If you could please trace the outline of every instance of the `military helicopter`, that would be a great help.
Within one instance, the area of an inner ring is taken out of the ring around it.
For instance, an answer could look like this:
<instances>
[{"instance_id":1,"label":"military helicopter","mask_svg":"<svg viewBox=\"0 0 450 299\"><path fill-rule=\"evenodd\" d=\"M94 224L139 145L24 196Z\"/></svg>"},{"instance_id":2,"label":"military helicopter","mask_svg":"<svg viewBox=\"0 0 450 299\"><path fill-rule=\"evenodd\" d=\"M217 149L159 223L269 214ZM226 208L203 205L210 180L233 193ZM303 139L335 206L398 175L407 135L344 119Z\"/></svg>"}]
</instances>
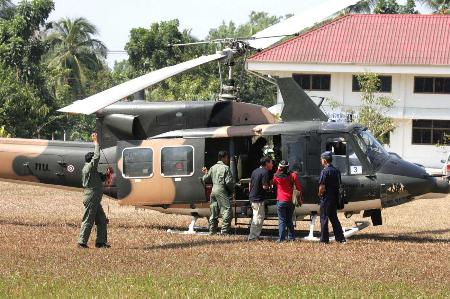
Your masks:
<instances>
[{"instance_id":1,"label":"military helicopter","mask_svg":"<svg viewBox=\"0 0 450 299\"><path fill-rule=\"evenodd\" d=\"M223 61L230 69L230 83L234 58L252 46L252 40L228 40L228 47L221 51L149 73L72 104L58 111L69 113L96 114L98 136L102 151L99 170L105 172L112 168L104 185L104 193L117 200L119 204L151 209L162 212L194 216L189 231L193 232L197 217L209 217L209 194L211 187L202 183L202 167L214 165L219 150L228 150L230 154L230 167L237 186L233 203L235 219L251 217L248 193L249 178L260 157L270 151L275 161L285 159L299 175L304 193L304 204L295 210L296 219L302 219L311 215L310 239L314 240L313 227L319 208L317 201L318 177L321 169L320 154L327 149L334 153L334 163L341 171L346 204L342 212L349 216L364 211L364 216L371 217L373 225L382 225L381 210L411 201L414 197L431 192L449 194L449 184L427 174L424 169L387 153L366 128L357 124L328 122L328 118L292 78L275 78L284 101L284 106L281 116L282 121L276 119L266 107L237 101L234 95L234 85L225 85L220 101L172 102L118 101L179 73L208 62ZM81 174L85 153L93 150L93 143L18 139L0 139L0 180L52 185L58 188L81 188ZM339 10L357 1L329 1L325 13L332 9ZM266 215L273 218L277 215L275 205L268 205ZM358 224L354 229L346 232L347 236L365 227Z\"/></svg>"}]
</instances>

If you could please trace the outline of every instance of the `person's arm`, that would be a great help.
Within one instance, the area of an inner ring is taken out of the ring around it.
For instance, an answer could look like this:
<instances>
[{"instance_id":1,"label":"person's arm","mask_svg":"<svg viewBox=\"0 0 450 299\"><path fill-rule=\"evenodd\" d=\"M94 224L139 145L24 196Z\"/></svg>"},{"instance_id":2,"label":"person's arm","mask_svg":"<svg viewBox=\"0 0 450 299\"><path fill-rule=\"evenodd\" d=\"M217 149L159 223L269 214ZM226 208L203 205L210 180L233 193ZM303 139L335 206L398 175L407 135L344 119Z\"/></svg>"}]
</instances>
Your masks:
<instances>
[{"instance_id":1,"label":"person's arm","mask_svg":"<svg viewBox=\"0 0 450 299\"><path fill-rule=\"evenodd\" d=\"M202 178L203 182L206 183L210 183L211 181L211 168L208 172L208 170L205 166L204 168L203 166L202 171L204 174L204 176Z\"/></svg>"},{"instance_id":2,"label":"person's arm","mask_svg":"<svg viewBox=\"0 0 450 299\"><path fill-rule=\"evenodd\" d=\"M97 139L97 135L96 133L92 133L91 137L94 143L94 155L91 161L92 166L91 169L94 169L96 172L99 163L100 157L100 147Z\"/></svg>"},{"instance_id":3,"label":"person's arm","mask_svg":"<svg viewBox=\"0 0 450 299\"><path fill-rule=\"evenodd\" d=\"M269 174L267 170L263 175L262 180L262 185L263 189L267 191L268 190L270 189L270 183Z\"/></svg>"},{"instance_id":4,"label":"person's arm","mask_svg":"<svg viewBox=\"0 0 450 299\"><path fill-rule=\"evenodd\" d=\"M323 197L325 193L326 189L325 187L325 183L326 175L324 171L322 171L319 180L319 186L318 195L319 197Z\"/></svg>"},{"instance_id":5,"label":"person's arm","mask_svg":"<svg viewBox=\"0 0 450 299\"><path fill-rule=\"evenodd\" d=\"M297 189L298 192L302 192L302 185L298 179L298 177L296 173L295 172L291 172L291 176L293 181L294 181L295 189Z\"/></svg>"},{"instance_id":6,"label":"person's arm","mask_svg":"<svg viewBox=\"0 0 450 299\"><path fill-rule=\"evenodd\" d=\"M229 168L227 168L224 174L224 178L225 184L226 189L231 193L235 192L234 191L234 187L235 185L231 172Z\"/></svg>"}]
</instances>

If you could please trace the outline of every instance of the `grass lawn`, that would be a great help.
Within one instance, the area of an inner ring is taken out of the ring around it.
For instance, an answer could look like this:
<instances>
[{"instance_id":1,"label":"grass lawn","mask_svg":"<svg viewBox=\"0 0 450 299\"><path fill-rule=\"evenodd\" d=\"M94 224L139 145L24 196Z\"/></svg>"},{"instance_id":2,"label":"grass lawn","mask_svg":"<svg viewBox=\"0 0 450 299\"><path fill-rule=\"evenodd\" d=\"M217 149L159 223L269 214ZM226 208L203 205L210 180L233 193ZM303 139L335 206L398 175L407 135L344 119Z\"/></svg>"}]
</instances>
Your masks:
<instances>
[{"instance_id":1,"label":"grass lawn","mask_svg":"<svg viewBox=\"0 0 450 299\"><path fill-rule=\"evenodd\" d=\"M105 199L104 206L110 219L109 234L112 249L95 249L93 236L88 251L75 248L82 214L81 193L57 190L47 188L0 183L0 298L98 297L207 298L319 298L338 297L361 298L450 298L450 197L428 196L410 203L383 211L384 225L380 227L370 227L351 239L347 245L331 244L326 246L302 241L280 244L271 241L245 242L243 237L200 236L167 234L167 228L185 229L189 223L189 217L161 214L156 212L118 206L113 200ZM349 225L360 216L355 216L350 220L342 219L343 223ZM307 223L302 223L300 229L307 230ZM206 221L201 218L199 225L206 225Z\"/></svg>"}]
</instances>

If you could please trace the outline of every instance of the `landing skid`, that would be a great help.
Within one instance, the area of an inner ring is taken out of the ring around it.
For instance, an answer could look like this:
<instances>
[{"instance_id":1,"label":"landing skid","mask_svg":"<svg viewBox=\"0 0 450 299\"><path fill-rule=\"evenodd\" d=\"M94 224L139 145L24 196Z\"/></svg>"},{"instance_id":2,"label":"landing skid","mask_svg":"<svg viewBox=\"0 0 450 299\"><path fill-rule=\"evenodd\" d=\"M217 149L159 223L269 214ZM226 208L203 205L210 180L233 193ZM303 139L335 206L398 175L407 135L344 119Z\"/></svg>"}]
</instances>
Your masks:
<instances>
[{"instance_id":1,"label":"landing skid","mask_svg":"<svg viewBox=\"0 0 450 299\"><path fill-rule=\"evenodd\" d=\"M201 227L195 226L196 221L198 220L198 216L192 216L192 219L187 231L174 230L170 229L167 230L168 233L179 234L194 235L192 234L199 235L208 235L208 228L206 227ZM206 229L206 233L205 231Z\"/></svg>"},{"instance_id":2,"label":"landing skid","mask_svg":"<svg viewBox=\"0 0 450 299\"><path fill-rule=\"evenodd\" d=\"M344 237L347 239L351 237L357 233L358 232L370 226L370 222L366 221L356 221L354 226L350 228L343 228L344 233ZM316 242L320 241L320 238L314 236L314 228L317 221L317 215L312 215L311 218L310 227L308 236L302 238L303 240L312 241L316 241ZM330 241L335 241L335 237L334 236L329 238Z\"/></svg>"},{"instance_id":3,"label":"landing skid","mask_svg":"<svg viewBox=\"0 0 450 299\"><path fill-rule=\"evenodd\" d=\"M196 221L198 220L198 216L192 216L192 219L187 231L181 230L176 230L168 229L167 232L173 234L196 235L209 235L207 227L203 227L195 226ZM346 239L350 238L358 232L370 226L370 221L356 221L354 226L350 228L343 228L344 232L344 235ZM309 233L306 237L300 238L302 240L318 242L320 239L314 236L314 231L315 225L317 221L317 215L312 215L309 228ZM259 240L275 240L279 238L276 236L261 236ZM247 237L247 234L235 234L235 236L243 236ZM333 236L328 240L335 241L335 237Z\"/></svg>"}]
</instances>

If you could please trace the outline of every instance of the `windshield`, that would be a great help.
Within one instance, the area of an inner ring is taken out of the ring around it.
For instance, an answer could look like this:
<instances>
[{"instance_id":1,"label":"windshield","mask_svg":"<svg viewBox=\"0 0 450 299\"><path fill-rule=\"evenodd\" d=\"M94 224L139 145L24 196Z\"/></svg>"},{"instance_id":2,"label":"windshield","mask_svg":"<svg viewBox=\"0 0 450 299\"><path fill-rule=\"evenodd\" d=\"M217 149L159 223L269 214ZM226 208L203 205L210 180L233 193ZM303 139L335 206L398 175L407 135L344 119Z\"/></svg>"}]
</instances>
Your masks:
<instances>
[{"instance_id":1,"label":"windshield","mask_svg":"<svg viewBox=\"0 0 450 299\"><path fill-rule=\"evenodd\" d=\"M365 130L359 131L353 133L358 144L363 152L367 155L368 161L372 164L374 169L377 169L382 166L383 163L389 158L389 154L383 147L370 133Z\"/></svg>"}]
</instances>

